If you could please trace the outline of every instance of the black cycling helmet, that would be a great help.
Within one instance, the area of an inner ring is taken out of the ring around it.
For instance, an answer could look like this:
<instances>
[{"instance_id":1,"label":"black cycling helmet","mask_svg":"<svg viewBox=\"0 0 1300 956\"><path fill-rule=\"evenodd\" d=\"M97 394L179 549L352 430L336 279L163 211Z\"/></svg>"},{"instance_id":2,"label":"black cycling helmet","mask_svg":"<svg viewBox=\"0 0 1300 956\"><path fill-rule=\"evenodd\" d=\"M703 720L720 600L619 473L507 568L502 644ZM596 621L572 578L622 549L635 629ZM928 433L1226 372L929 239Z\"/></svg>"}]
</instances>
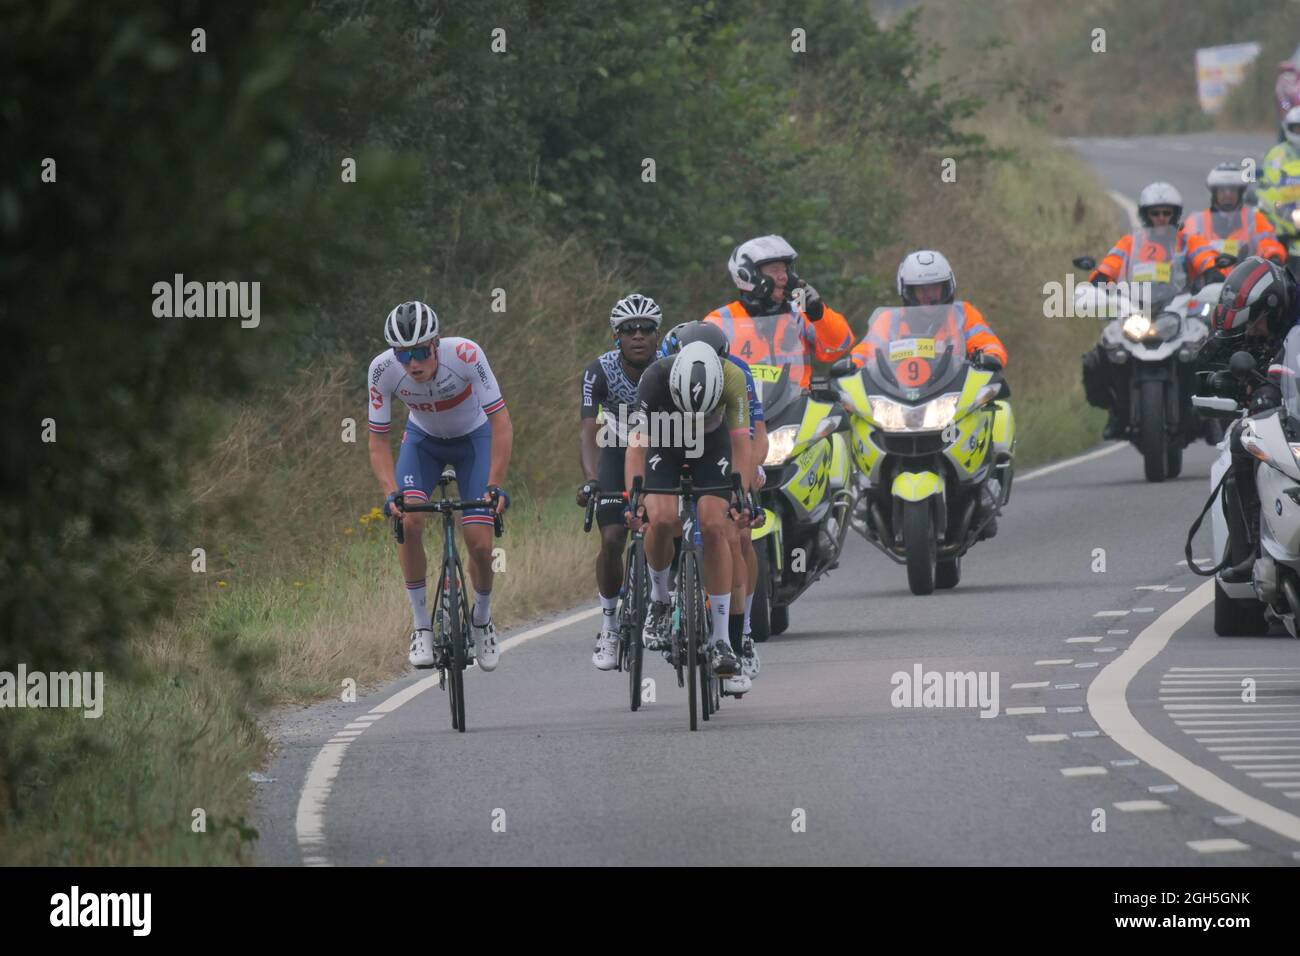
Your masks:
<instances>
[{"instance_id":1,"label":"black cycling helmet","mask_svg":"<svg viewBox=\"0 0 1300 956\"><path fill-rule=\"evenodd\" d=\"M1258 336L1266 335L1273 339L1280 339L1286 332L1292 315L1292 291L1290 278L1283 267L1259 256L1250 256L1238 263L1227 276L1211 318L1211 329L1218 339L1230 341L1243 338L1250 329Z\"/></svg>"},{"instance_id":2,"label":"black cycling helmet","mask_svg":"<svg viewBox=\"0 0 1300 956\"><path fill-rule=\"evenodd\" d=\"M717 325L702 321L692 321L677 325L664 336L660 350L662 356L676 355L685 345L700 340L710 346L723 359L729 354L729 342L724 331Z\"/></svg>"}]
</instances>

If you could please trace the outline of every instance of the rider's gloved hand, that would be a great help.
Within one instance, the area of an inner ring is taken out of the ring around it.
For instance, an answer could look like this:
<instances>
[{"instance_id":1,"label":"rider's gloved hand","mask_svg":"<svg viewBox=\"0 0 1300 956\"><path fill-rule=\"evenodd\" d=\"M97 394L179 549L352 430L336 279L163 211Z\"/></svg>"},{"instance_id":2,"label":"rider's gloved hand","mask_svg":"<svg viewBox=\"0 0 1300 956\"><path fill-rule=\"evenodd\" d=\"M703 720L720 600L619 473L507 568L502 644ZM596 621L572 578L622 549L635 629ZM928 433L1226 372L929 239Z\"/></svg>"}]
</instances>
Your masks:
<instances>
[{"instance_id":1,"label":"rider's gloved hand","mask_svg":"<svg viewBox=\"0 0 1300 956\"><path fill-rule=\"evenodd\" d=\"M996 372L1003 370L1003 364L1001 360L998 356L984 352L983 350L978 350L971 356L972 364L983 370Z\"/></svg>"},{"instance_id":2,"label":"rider's gloved hand","mask_svg":"<svg viewBox=\"0 0 1300 956\"><path fill-rule=\"evenodd\" d=\"M598 483L594 480L588 480L578 489L576 499L578 506L582 507L586 507L591 497L599 492L599 488Z\"/></svg>"},{"instance_id":3,"label":"rider's gloved hand","mask_svg":"<svg viewBox=\"0 0 1300 956\"><path fill-rule=\"evenodd\" d=\"M395 491L387 496L382 510L385 517L393 517L395 513L402 513L399 500L402 496L403 492L399 491Z\"/></svg>"},{"instance_id":4,"label":"rider's gloved hand","mask_svg":"<svg viewBox=\"0 0 1300 956\"><path fill-rule=\"evenodd\" d=\"M803 309L810 321L816 322L822 319L824 314L824 304L818 291L804 280L796 277L792 287L803 291Z\"/></svg>"},{"instance_id":5,"label":"rider's gloved hand","mask_svg":"<svg viewBox=\"0 0 1300 956\"><path fill-rule=\"evenodd\" d=\"M503 514L508 508L510 504L510 497L502 487L493 484L489 484L486 489L489 495L497 499L496 514Z\"/></svg>"}]
</instances>

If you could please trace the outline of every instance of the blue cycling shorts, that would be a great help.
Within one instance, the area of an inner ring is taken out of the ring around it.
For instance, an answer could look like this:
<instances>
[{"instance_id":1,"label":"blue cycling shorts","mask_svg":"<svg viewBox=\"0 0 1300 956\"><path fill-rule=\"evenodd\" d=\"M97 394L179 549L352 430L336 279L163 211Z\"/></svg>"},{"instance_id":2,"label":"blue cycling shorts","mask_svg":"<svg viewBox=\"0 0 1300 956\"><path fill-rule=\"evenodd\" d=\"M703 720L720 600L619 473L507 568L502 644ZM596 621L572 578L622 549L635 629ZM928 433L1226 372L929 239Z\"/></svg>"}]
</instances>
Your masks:
<instances>
[{"instance_id":1,"label":"blue cycling shorts","mask_svg":"<svg viewBox=\"0 0 1300 956\"><path fill-rule=\"evenodd\" d=\"M433 493L445 467L450 464L455 470L457 489L456 497L467 500L486 498L491 454L491 422L486 422L466 435L451 439L432 437L408 421L403 437L395 472L397 487L411 501L427 501ZM470 509L462 513L462 525L482 524L492 526L494 522L489 509Z\"/></svg>"}]
</instances>

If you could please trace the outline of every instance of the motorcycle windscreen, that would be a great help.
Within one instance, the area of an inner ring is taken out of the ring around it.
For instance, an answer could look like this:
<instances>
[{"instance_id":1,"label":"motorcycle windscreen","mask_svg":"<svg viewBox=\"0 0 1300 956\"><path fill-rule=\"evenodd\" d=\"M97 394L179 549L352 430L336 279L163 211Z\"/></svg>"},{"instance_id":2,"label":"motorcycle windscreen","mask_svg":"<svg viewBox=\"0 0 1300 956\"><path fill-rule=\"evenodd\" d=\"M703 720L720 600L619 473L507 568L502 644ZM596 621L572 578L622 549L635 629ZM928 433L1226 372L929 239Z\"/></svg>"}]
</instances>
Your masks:
<instances>
[{"instance_id":1,"label":"motorcycle windscreen","mask_svg":"<svg viewBox=\"0 0 1300 956\"><path fill-rule=\"evenodd\" d=\"M1130 286L1129 298L1132 306L1150 315L1160 311L1187 287L1187 276L1178 244L1178 228L1172 225L1141 228L1133 234L1132 250L1119 279Z\"/></svg>"},{"instance_id":2,"label":"motorcycle windscreen","mask_svg":"<svg viewBox=\"0 0 1300 956\"><path fill-rule=\"evenodd\" d=\"M1287 417L1300 424L1300 325L1292 328L1285 338L1281 351L1281 357L1278 363L1280 370L1276 367L1270 371L1279 379L1284 409Z\"/></svg>"},{"instance_id":3,"label":"motorcycle windscreen","mask_svg":"<svg viewBox=\"0 0 1300 956\"><path fill-rule=\"evenodd\" d=\"M799 317L787 312L782 314L753 316L747 320L738 320L731 344L732 353L742 358L750 365L756 381L775 382L778 369L788 370L788 379L797 384L805 381L810 375L808 349L801 335L802 323ZM767 366L766 370L759 372L759 366Z\"/></svg>"},{"instance_id":4,"label":"motorcycle windscreen","mask_svg":"<svg viewBox=\"0 0 1300 956\"><path fill-rule=\"evenodd\" d=\"M771 421L780 417L792 403L802 395L802 391L796 381L792 380L789 367L760 363L749 366L753 377L757 399L762 407L765 420Z\"/></svg>"},{"instance_id":5,"label":"motorcycle windscreen","mask_svg":"<svg viewBox=\"0 0 1300 956\"><path fill-rule=\"evenodd\" d=\"M862 371L868 393L888 395L909 402L918 402L954 389L966 366L966 345L961 322L954 306L934 306L878 308L869 319L866 340L874 346L872 357L865 363Z\"/></svg>"}]
</instances>

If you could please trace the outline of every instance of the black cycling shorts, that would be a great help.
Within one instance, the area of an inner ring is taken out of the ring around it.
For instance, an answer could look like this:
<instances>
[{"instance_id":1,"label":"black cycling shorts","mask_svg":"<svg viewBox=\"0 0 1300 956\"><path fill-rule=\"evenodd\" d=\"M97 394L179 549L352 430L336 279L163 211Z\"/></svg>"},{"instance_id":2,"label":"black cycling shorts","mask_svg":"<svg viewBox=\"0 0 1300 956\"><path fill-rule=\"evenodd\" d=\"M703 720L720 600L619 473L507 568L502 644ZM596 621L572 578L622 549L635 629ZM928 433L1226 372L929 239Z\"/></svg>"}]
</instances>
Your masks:
<instances>
[{"instance_id":1,"label":"black cycling shorts","mask_svg":"<svg viewBox=\"0 0 1300 956\"><path fill-rule=\"evenodd\" d=\"M675 489L679 486L684 467L688 469L694 485L699 488L716 488L706 493L727 499L731 498L732 467L730 434L724 425L704 434L701 454L697 457L690 457L686 448L647 448L644 487L648 490L664 490Z\"/></svg>"},{"instance_id":2,"label":"black cycling shorts","mask_svg":"<svg viewBox=\"0 0 1300 956\"><path fill-rule=\"evenodd\" d=\"M597 480L600 490L597 504L596 515L598 526L602 528L614 525L624 526L625 456L625 445L604 447L600 451Z\"/></svg>"}]
</instances>

